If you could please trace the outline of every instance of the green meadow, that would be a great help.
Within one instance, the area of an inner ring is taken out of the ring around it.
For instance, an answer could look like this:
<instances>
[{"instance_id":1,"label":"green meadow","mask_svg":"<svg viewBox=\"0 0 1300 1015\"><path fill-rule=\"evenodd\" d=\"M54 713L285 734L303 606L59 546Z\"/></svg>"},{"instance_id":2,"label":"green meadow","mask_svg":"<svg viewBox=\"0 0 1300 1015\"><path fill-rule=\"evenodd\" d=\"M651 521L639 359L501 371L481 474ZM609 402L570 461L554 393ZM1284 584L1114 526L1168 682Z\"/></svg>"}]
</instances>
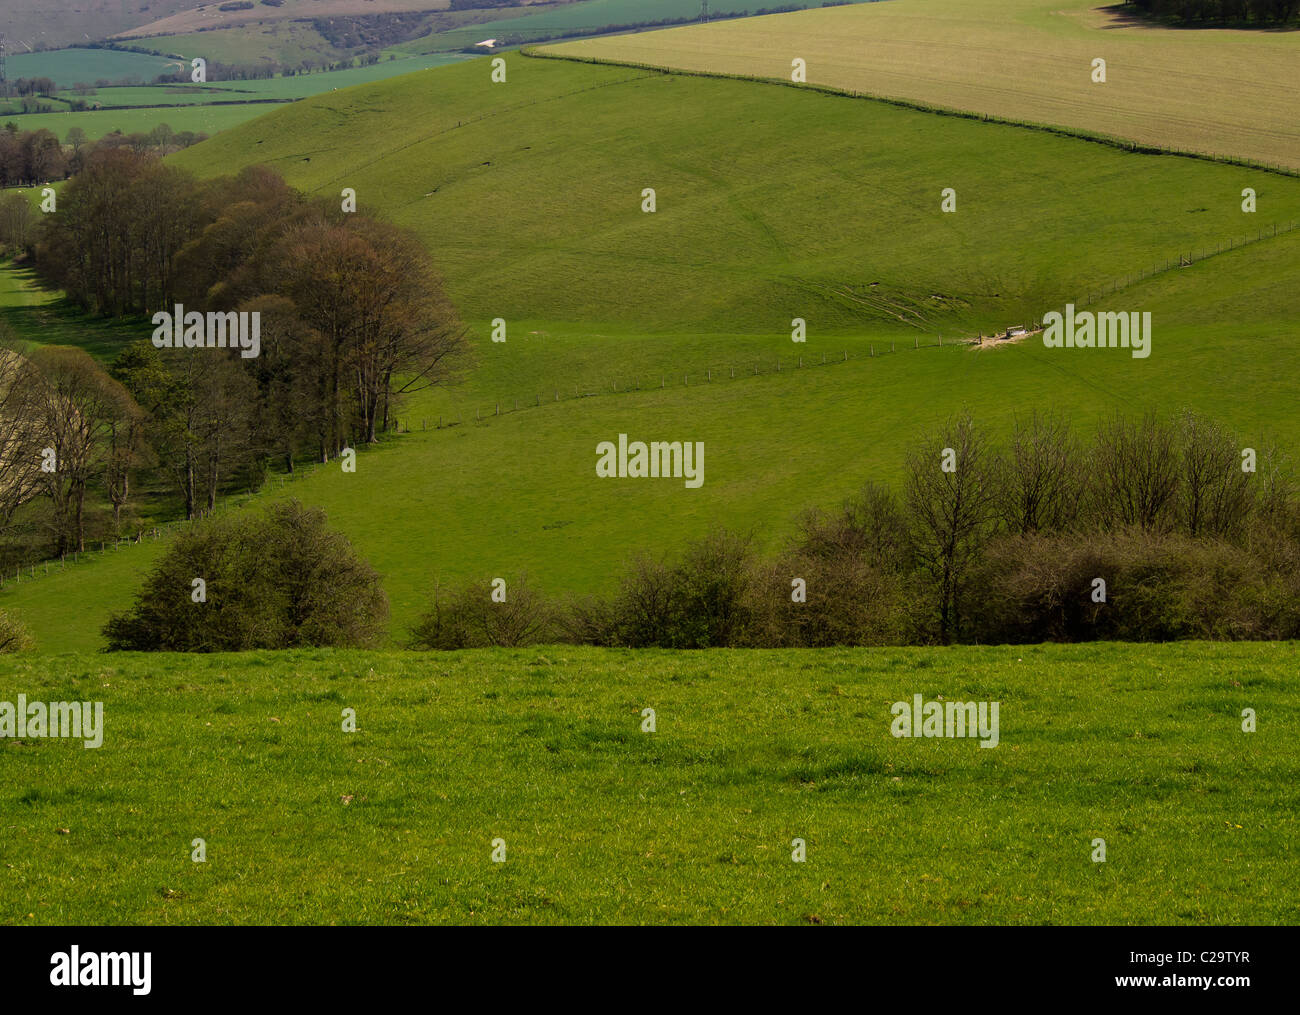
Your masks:
<instances>
[{"instance_id":1,"label":"green meadow","mask_svg":"<svg viewBox=\"0 0 1300 1015\"><path fill-rule=\"evenodd\" d=\"M0 699L103 701L103 745L30 738L0 741L6 780L0 795L0 924L459 923L1285 924L1294 921L1298 897L1291 852L1298 833L1296 645L1172 645L1095 645L1010 648L661 652L545 647L438 655L332 652L187 657L135 655L21 658L0 672ZM999 702L999 746L984 750L977 739L907 739L890 736L892 702L931 700ZM1241 712L1255 709L1258 731L1243 733ZM342 732L344 709L355 709L356 732ZM204 839L206 862L193 862L194 839ZM654 708L654 732L641 732L645 708ZM794 839L803 839L806 861L793 862ZM492 862L494 840L504 840L504 863ZM1105 862L1094 862L1095 839L1105 840Z\"/></svg>"},{"instance_id":2,"label":"green meadow","mask_svg":"<svg viewBox=\"0 0 1300 1015\"><path fill-rule=\"evenodd\" d=\"M125 134L149 132L162 123L166 123L176 131L190 131L212 135L239 125L264 113L270 107L266 104L248 103L236 105L187 105L172 107L151 107L7 115L2 118L5 123L12 122L25 131L48 129L62 140L66 140L69 131L74 127L81 127L88 140L97 140L107 134L118 132Z\"/></svg>"},{"instance_id":3,"label":"green meadow","mask_svg":"<svg viewBox=\"0 0 1300 1015\"><path fill-rule=\"evenodd\" d=\"M264 161L313 194L356 187L361 201L426 237L474 339L474 360L461 383L415 396L398 415L406 432L363 456L355 476L327 466L267 492L320 505L384 576L398 645L438 581L524 573L549 593L608 591L634 551L672 551L717 523L755 533L763 549L777 545L803 507L834 504L868 480L897 483L906 452L923 431L964 407L997 436L1030 407L1061 409L1085 431L1116 411L1200 409L1259 447L1294 445L1293 381L1300 364L1294 286L1300 231L1259 238L1262 224L1300 219L1300 180L1194 160L1134 154L1088 142L772 85L644 73L510 55L508 84L491 85L484 61L452 66L303 101L173 157L174 163L208 175ZM128 603L157 547L145 543L0 591L0 606L24 617L45 651L96 649L102 620ZM1105 287L1094 308L1153 312L1153 354L1141 361L1122 350L1046 350L1037 338L979 350L957 341L1023 323ZM597 479L594 447L620 434L706 442L704 487ZM1137 274L1248 238L1253 242L1137 281ZM1257 189L1260 212L1242 213L1240 190ZM957 190L957 214L940 212L941 189ZM790 342L790 321L807 319L807 343ZM494 317L507 320L507 342L487 340ZM641 212L642 188L657 188L658 211ZM109 359L102 329L85 335Z\"/></svg>"},{"instance_id":4,"label":"green meadow","mask_svg":"<svg viewBox=\"0 0 1300 1015\"><path fill-rule=\"evenodd\" d=\"M178 62L159 55L108 49L82 49L74 48L28 53L12 52L13 40L6 62L8 75L11 79L49 77L61 87L69 88L78 83L92 84L101 79L116 81L131 77L139 78L141 82L151 81L159 75L180 69Z\"/></svg>"}]
</instances>

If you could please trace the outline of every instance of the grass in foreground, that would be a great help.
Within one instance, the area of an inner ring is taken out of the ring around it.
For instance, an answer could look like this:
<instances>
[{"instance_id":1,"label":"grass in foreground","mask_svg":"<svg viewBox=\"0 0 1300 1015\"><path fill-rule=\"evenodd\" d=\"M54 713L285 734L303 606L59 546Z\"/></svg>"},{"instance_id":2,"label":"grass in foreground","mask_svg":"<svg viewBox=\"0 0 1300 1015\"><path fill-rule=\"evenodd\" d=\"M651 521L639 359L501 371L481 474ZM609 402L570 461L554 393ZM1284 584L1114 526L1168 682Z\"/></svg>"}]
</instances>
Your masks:
<instances>
[{"instance_id":1,"label":"grass in foreground","mask_svg":"<svg viewBox=\"0 0 1300 1015\"><path fill-rule=\"evenodd\" d=\"M0 923L568 923L623 922L1150 924L1292 923L1298 902L1291 858L1300 807L1295 645L1098 646L681 653L548 648L441 655L335 652L195 657L127 655L5 660L0 699L103 700L106 735L98 751L64 740L0 741ZM890 703L916 695L1000 703L1000 743L890 737ZM1241 732L1241 709L1257 710L1258 733ZM356 709L358 732L341 732L342 709ZM644 708L656 709L657 733L640 732ZM792 839L807 841L807 863L791 862ZM507 862L491 863L492 839L505 839ZM1106 839L1107 862L1092 863L1093 838ZM206 840L207 863L190 861L195 837Z\"/></svg>"}]
</instances>

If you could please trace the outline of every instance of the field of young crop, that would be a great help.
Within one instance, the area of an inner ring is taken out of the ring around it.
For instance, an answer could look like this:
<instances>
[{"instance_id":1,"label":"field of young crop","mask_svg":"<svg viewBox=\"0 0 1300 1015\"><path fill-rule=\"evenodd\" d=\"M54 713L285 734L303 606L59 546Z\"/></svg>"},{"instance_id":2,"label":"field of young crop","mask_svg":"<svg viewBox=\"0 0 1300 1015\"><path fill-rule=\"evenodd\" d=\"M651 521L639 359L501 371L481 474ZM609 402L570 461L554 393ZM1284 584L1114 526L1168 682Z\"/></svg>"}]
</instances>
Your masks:
<instances>
[{"instance_id":1,"label":"field of young crop","mask_svg":"<svg viewBox=\"0 0 1300 1015\"><path fill-rule=\"evenodd\" d=\"M793 651L622 652L555 647L442 655L336 652L189 657L128 655L22 659L0 672L0 699L103 701L103 746L65 740L0 740L6 775L0 826L0 924L501 923L1277 924L1293 922L1298 900L1290 853L1297 836L1300 718L1290 689L1300 656L1295 645L1187 645ZM890 736L892 702L926 700L998 702L998 746L985 750L976 739L907 739ZM1257 732L1242 732L1245 708L1256 712ZM343 732L344 709L355 709L356 732ZM803 839L806 861L793 862L794 839ZM642 732L645 708L654 709L654 732ZM194 839L202 839L206 862L193 863Z\"/></svg>"},{"instance_id":2,"label":"field of young crop","mask_svg":"<svg viewBox=\"0 0 1300 1015\"><path fill-rule=\"evenodd\" d=\"M575 56L790 80L794 58L806 60L808 82L1002 117L1088 130L1160 146L1217 153L1300 169L1300 127L1293 98L1300 86L1300 31L1170 30L1127 21L1120 5L1102 8L1092 0L889 0L881 2L566 43L554 51ZM1106 83L1093 83L1093 60L1106 61ZM1001 160L1004 154L990 145L988 158Z\"/></svg>"},{"instance_id":3,"label":"field of young crop","mask_svg":"<svg viewBox=\"0 0 1300 1015\"><path fill-rule=\"evenodd\" d=\"M498 35L525 41L555 37L563 34L586 33L613 27L652 24L659 21L700 18L701 8L700 0L579 0L579 2L548 7L534 12L523 9L511 9L498 19L441 31L392 47L393 51L423 53L461 48ZM821 6L822 0L713 0L709 8L713 17L743 14L768 7L809 8Z\"/></svg>"},{"instance_id":4,"label":"field of young crop","mask_svg":"<svg viewBox=\"0 0 1300 1015\"><path fill-rule=\"evenodd\" d=\"M79 82L91 84L100 79L115 81L134 76L142 82L149 82L161 74L174 72L180 68L178 62L156 55L105 49L65 49L32 53L10 52L7 57L7 74L10 79L49 77L61 87L68 88Z\"/></svg>"}]
</instances>

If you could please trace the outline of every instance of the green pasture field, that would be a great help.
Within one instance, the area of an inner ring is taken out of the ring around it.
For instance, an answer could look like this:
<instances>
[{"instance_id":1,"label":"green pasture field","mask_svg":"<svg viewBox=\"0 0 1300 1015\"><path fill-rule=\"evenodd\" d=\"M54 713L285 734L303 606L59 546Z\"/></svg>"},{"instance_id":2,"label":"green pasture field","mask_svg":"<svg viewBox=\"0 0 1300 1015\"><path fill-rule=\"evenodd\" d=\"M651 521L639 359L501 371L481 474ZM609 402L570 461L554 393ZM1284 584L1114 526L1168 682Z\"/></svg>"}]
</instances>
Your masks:
<instances>
[{"instance_id":1,"label":"green pasture field","mask_svg":"<svg viewBox=\"0 0 1300 1015\"><path fill-rule=\"evenodd\" d=\"M491 86L482 62L444 68L293 105L173 158L203 175L262 161L281 169L293 184L321 194L352 185L366 204L426 236L471 331L476 362L465 384L416 396L398 414L406 434L362 456L355 476L326 466L270 492L320 505L386 578L395 643L428 602L434 582L524 572L551 594L610 590L632 552L675 550L716 523L754 533L768 550L792 531L793 519L807 505L832 506L868 479L897 484L906 452L923 431L965 407L998 435L1032 407L1063 410L1086 432L1111 413L1197 408L1261 447L1295 448L1294 383L1300 364L1294 281L1300 230L1256 240L1263 222L1300 217L1300 180L1201 161L1127 153L1089 142L755 83L654 75L510 55L508 84ZM150 543L2 590L0 606L24 617L44 651L96 649L107 614L127 605L157 549ZM1256 242L1107 291L1093 307L1153 312L1153 355L1138 361L1123 350L1048 350L1037 338L978 351L954 340L1007 327L1187 253L1245 238ZM594 447L620 434L706 442L704 487L597 479ZM1243 185L1258 188L1261 212L1242 214L1239 195ZM659 211L640 212L641 188L658 187ZM958 190L958 213L940 213L940 189ZM491 319L508 320L507 342L487 341ZM808 342L791 343L789 321L807 318Z\"/></svg>"},{"instance_id":2,"label":"green pasture field","mask_svg":"<svg viewBox=\"0 0 1300 1015\"><path fill-rule=\"evenodd\" d=\"M7 55L7 74L11 79L49 77L63 88L71 88L74 84L82 82L93 85L96 80L103 79L114 81L133 76L146 83L160 75L180 69L178 62L158 55L107 49L78 49L74 48L31 53L11 52Z\"/></svg>"},{"instance_id":3,"label":"green pasture field","mask_svg":"<svg viewBox=\"0 0 1300 1015\"><path fill-rule=\"evenodd\" d=\"M1298 900L1291 850L1297 837L1300 720L1292 691L1297 645L1178 644L1000 648L664 652L545 647L436 655L326 651L203 656L135 655L20 658L0 669L0 700L103 701L103 746L36 738L0 741L6 780L0 795L0 924L760 923L771 924L1291 924ZM999 702L999 746L984 750L976 739L906 739L890 736L892 702L930 700ZM1242 732L1243 709L1256 710L1257 732ZM343 709L355 709L357 732L342 732ZM642 732L643 709L655 709L655 732ZM191 861L194 839L203 838L207 862ZM792 861L793 839L805 841L806 862ZM493 840L504 840L505 863L492 862ZM1105 839L1105 862L1093 862L1097 838Z\"/></svg>"},{"instance_id":4,"label":"green pasture field","mask_svg":"<svg viewBox=\"0 0 1300 1015\"><path fill-rule=\"evenodd\" d=\"M794 58L806 61L807 82L1002 117L1081 129L1151 144L1258 160L1300 170L1300 121L1295 114L1295 96L1300 86L1300 31L1191 30L1159 27L1127 18L1122 5L1100 5L1094 0L890 0L567 43L553 51L573 56L790 80ZM1106 61L1106 83L1093 82L1093 60ZM988 157L1003 157L994 147Z\"/></svg>"},{"instance_id":5,"label":"green pasture field","mask_svg":"<svg viewBox=\"0 0 1300 1015\"><path fill-rule=\"evenodd\" d=\"M151 107L75 112L61 112L3 116L4 122L13 122L23 131L49 129L64 141L70 129L80 127L91 141L118 130L125 134L149 132L164 122L177 131L190 131L212 135L232 128L265 113L275 106L267 103L248 103L236 105L193 105L170 108Z\"/></svg>"}]
</instances>

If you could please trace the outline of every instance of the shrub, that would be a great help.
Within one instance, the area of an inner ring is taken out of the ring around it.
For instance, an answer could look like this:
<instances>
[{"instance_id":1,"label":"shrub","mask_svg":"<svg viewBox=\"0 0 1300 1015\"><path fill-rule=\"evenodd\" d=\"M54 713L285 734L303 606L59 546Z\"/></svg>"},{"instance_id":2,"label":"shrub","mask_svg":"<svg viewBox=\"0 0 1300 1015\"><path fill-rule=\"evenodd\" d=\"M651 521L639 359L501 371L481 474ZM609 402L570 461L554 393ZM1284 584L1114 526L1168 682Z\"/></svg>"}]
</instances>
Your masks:
<instances>
[{"instance_id":1,"label":"shrub","mask_svg":"<svg viewBox=\"0 0 1300 1015\"><path fill-rule=\"evenodd\" d=\"M967 605L975 640L983 642L1085 641L1090 640L1164 641L1187 638L1233 640L1291 636L1300 603L1281 575L1269 575L1266 563L1246 550L1224 541L1157 533L1135 527L1115 532L1002 538L991 545L971 585L973 602ZM1094 579L1106 581L1106 602L1093 601Z\"/></svg>"},{"instance_id":2,"label":"shrub","mask_svg":"<svg viewBox=\"0 0 1300 1015\"><path fill-rule=\"evenodd\" d=\"M702 539L688 545L679 561L675 564L641 555L630 562L612 606L610 622L611 643L633 647L698 648L742 645L748 641L754 620L750 595L754 579L754 558L750 539L719 529Z\"/></svg>"},{"instance_id":3,"label":"shrub","mask_svg":"<svg viewBox=\"0 0 1300 1015\"><path fill-rule=\"evenodd\" d=\"M818 647L909 643L923 638L914 619L925 611L915 602L915 584L901 573L884 570L863 556L846 553L835 555L811 555L795 552L762 569L755 586L754 619L751 643L771 647ZM795 577L804 581L806 602L793 602L793 584Z\"/></svg>"},{"instance_id":4,"label":"shrub","mask_svg":"<svg viewBox=\"0 0 1300 1015\"><path fill-rule=\"evenodd\" d=\"M33 641L26 627L16 618L0 609L0 654L9 653L15 653L32 647Z\"/></svg>"},{"instance_id":5,"label":"shrub","mask_svg":"<svg viewBox=\"0 0 1300 1015\"><path fill-rule=\"evenodd\" d=\"M112 617L103 629L111 650L177 651L228 651L316 646L369 646L382 639L389 609L378 574L356 554L345 536L327 529L324 511L305 508L297 500L270 506L261 517L224 516L192 526L175 539L128 612ZM192 597L196 577L205 580L206 602L195 602Z\"/></svg>"},{"instance_id":6,"label":"shrub","mask_svg":"<svg viewBox=\"0 0 1300 1015\"><path fill-rule=\"evenodd\" d=\"M555 640L556 622L555 611L538 592L528 586L526 575L506 584L503 601L493 600L493 581L488 579L474 581L458 589L435 589L432 605L411 628L410 647L421 650L452 650L492 646L515 647Z\"/></svg>"}]
</instances>

